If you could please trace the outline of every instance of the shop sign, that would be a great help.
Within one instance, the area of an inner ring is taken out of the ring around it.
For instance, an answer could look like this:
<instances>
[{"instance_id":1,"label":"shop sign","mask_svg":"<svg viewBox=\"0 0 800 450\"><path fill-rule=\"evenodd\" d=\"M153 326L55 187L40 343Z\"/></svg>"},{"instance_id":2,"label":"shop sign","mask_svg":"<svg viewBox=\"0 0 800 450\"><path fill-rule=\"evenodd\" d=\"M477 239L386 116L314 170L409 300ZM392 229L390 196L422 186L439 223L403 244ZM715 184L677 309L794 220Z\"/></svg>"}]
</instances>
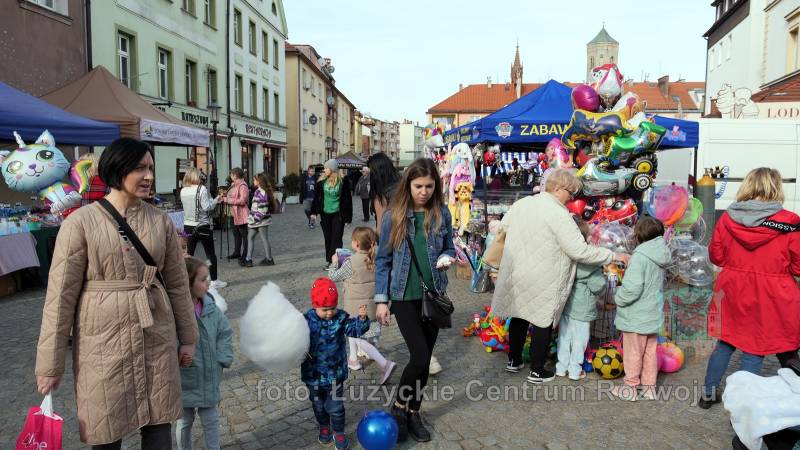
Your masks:
<instances>
[{"instance_id":1,"label":"shop sign","mask_svg":"<svg viewBox=\"0 0 800 450\"><path fill-rule=\"evenodd\" d=\"M261 137L270 139L272 136L272 132L269 128L261 126L249 124L245 124L245 133L249 135Z\"/></svg>"},{"instance_id":2,"label":"shop sign","mask_svg":"<svg viewBox=\"0 0 800 450\"><path fill-rule=\"evenodd\" d=\"M201 125L207 127L209 126L209 117L205 115L200 114L196 114L191 112L181 111L181 120L193 124L197 125Z\"/></svg>"},{"instance_id":3,"label":"shop sign","mask_svg":"<svg viewBox=\"0 0 800 450\"><path fill-rule=\"evenodd\" d=\"M530 136L535 135L539 136L546 135L563 135L569 125L565 124L532 124L528 125L524 124L520 126L521 127L520 136Z\"/></svg>"},{"instance_id":4,"label":"shop sign","mask_svg":"<svg viewBox=\"0 0 800 450\"><path fill-rule=\"evenodd\" d=\"M776 119L800 119L800 102L788 102L786 103L762 103L758 104L759 108L759 118Z\"/></svg>"},{"instance_id":5,"label":"shop sign","mask_svg":"<svg viewBox=\"0 0 800 450\"><path fill-rule=\"evenodd\" d=\"M506 122L500 122L495 128L497 135L502 138L507 138L511 136L514 127L510 123Z\"/></svg>"}]
</instances>

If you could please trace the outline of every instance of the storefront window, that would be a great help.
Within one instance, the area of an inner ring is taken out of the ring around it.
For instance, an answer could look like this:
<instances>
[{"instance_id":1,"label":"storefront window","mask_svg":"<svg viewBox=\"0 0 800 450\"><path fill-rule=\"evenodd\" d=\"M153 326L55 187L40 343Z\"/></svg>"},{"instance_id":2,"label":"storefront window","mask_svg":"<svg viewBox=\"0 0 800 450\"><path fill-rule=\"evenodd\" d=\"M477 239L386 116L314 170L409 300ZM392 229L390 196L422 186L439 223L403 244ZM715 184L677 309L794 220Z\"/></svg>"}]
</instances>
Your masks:
<instances>
[{"instance_id":1,"label":"storefront window","mask_svg":"<svg viewBox=\"0 0 800 450\"><path fill-rule=\"evenodd\" d=\"M255 145L251 144L243 144L241 150L241 167L243 170L245 175L245 179L248 184L250 184L252 180L253 175L252 170L252 164L253 156L255 153Z\"/></svg>"}]
</instances>

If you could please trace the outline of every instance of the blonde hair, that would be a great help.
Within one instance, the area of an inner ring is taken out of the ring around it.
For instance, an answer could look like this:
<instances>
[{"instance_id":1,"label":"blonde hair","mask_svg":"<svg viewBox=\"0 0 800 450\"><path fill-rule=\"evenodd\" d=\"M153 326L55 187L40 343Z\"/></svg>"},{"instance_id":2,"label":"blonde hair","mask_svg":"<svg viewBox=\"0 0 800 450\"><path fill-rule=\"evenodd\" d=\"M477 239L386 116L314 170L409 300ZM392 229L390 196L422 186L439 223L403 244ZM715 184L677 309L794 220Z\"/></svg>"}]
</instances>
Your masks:
<instances>
[{"instance_id":1,"label":"blonde hair","mask_svg":"<svg viewBox=\"0 0 800 450\"><path fill-rule=\"evenodd\" d=\"M736 195L736 201L739 202L751 200L757 200L767 202L778 202L783 203L785 198L782 187L782 178L780 172L776 169L764 167L760 167L749 172L746 176Z\"/></svg>"},{"instance_id":2,"label":"blonde hair","mask_svg":"<svg viewBox=\"0 0 800 450\"><path fill-rule=\"evenodd\" d=\"M182 181L184 186L193 186L202 184L200 172L197 168L192 167L187 169Z\"/></svg>"},{"instance_id":3,"label":"blonde hair","mask_svg":"<svg viewBox=\"0 0 800 450\"><path fill-rule=\"evenodd\" d=\"M208 267L207 263L197 258L190 256L184 258L188 276L190 286L193 284L201 267Z\"/></svg>"},{"instance_id":4,"label":"blonde hair","mask_svg":"<svg viewBox=\"0 0 800 450\"><path fill-rule=\"evenodd\" d=\"M378 235L372 228L366 227L356 227L352 233L352 240L356 242L360 250L366 252L366 266L369 271L374 271L374 266L375 256L377 252L377 245Z\"/></svg>"},{"instance_id":5,"label":"blonde hair","mask_svg":"<svg viewBox=\"0 0 800 450\"><path fill-rule=\"evenodd\" d=\"M582 182L570 171L565 169L556 169L548 175L545 184L545 192L552 193L559 189L564 189L572 193L576 193L582 189Z\"/></svg>"},{"instance_id":6,"label":"blonde hair","mask_svg":"<svg viewBox=\"0 0 800 450\"><path fill-rule=\"evenodd\" d=\"M79 161L87 160L91 161L91 164L87 171L87 175L90 179L98 175L98 167L100 156L95 153L91 152L82 155L79 157Z\"/></svg>"}]
</instances>

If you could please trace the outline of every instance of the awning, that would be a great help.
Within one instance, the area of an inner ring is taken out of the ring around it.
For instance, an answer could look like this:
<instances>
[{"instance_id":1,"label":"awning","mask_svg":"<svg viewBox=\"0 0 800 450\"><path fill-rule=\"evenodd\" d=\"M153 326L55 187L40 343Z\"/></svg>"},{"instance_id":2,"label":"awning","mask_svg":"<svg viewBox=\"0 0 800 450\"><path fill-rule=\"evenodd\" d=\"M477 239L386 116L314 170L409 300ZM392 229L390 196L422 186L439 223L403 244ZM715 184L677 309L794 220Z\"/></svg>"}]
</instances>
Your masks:
<instances>
[{"instance_id":1,"label":"awning","mask_svg":"<svg viewBox=\"0 0 800 450\"><path fill-rule=\"evenodd\" d=\"M336 160L340 169L352 169L364 167L367 163L353 152L350 151L336 158Z\"/></svg>"}]
</instances>

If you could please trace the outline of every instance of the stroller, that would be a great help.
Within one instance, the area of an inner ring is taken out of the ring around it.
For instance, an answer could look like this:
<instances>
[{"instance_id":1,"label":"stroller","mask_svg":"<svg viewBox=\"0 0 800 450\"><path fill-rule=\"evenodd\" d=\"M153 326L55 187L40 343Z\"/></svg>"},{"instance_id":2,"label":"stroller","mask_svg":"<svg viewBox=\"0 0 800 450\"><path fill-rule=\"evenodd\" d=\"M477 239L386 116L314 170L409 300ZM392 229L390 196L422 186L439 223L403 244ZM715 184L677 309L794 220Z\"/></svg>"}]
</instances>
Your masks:
<instances>
[{"instance_id":1,"label":"stroller","mask_svg":"<svg viewBox=\"0 0 800 450\"><path fill-rule=\"evenodd\" d=\"M734 438L732 444L734 450L756 450L761 448L762 442L771 450L800 448L800 393L800 359L790 359L783 368L778 371L778 376L770 377L762 377L743 371L737 372L728 377L726 390L723 394L723 401L726 409L730 412L732 425L737 434ZM771 406L763 407L758 404L766 404Z\"/></svg>"}]
</instances>

